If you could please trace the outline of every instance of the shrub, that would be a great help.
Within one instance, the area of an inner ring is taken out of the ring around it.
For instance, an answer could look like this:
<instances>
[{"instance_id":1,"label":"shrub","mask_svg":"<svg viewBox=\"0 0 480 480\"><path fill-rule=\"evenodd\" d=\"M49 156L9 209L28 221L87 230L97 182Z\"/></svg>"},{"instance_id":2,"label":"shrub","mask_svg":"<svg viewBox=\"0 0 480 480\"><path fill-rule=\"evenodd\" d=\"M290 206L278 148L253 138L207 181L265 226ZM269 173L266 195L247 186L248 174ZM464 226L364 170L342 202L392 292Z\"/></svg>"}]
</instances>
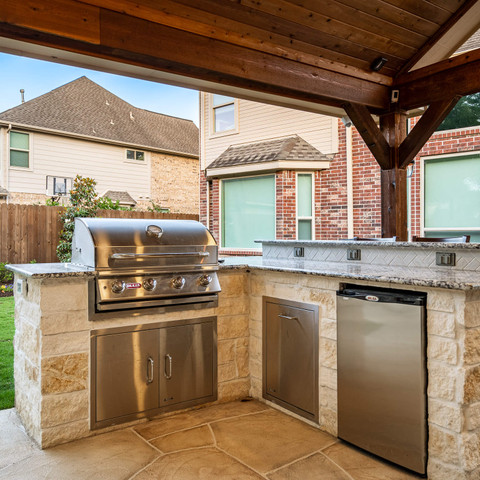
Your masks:
<instances>
[{"instance_id":1,"label":"shrub","mask_svg":"<svg viewBox=\"0 0 480 480\"><path fill-rule=\"evenodd\" d=\"M0 283L10 283L13 281L14 273L10 271L5 268L6 263L4 262L0 262Z\"/></svg>"},{"instance_id":2,"label":"shrub","mask_svg":"<svg viewBox=\"0 0 480 480\"><path fill-rule=\"evenodd\" d=\"M61 262L68 262L71 260L72 248L72 242L74 227L74 219L77 217L93 217L97 215L98 203L95 187L96 183L94 179L77 175L74 180L72 189L70 192L70 205L63 210L60 215L63 225L63 229L60 234L60 240L57 249L57 256Z\"/></svg>"}]
</instances>

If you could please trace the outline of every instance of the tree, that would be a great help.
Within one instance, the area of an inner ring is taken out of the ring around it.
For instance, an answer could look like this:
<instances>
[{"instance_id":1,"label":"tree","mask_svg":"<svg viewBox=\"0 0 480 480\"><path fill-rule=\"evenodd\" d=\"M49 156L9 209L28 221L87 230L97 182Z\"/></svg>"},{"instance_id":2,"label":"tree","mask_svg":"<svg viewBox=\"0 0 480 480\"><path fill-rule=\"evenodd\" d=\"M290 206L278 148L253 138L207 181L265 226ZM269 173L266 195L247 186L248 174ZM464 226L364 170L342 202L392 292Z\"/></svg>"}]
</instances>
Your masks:
<instances>
[{"instance_id":1,"label":"tree","mask_svg":"<svg viewBox=\"0 0 480 480\"><path fill-rule=\"evenodd\" d=\"M62 262L70 262L72 253L72 242L74 227L74 219L77 217L95 217L97 212L98 206L97 194L95 189L96 183L94 179L77 175L74 180L72 189L70 192L70 205L63 210L60 215L63 224L63 228L60 234L60 239L57 248L57 257Z\"/></svg>"},{"instance_id":2,"label":"tree","mask_svg":"<svg viewBox=\"0 0 480 480\"><path fill-rule=\"evenodd\" d=\"M440 125L437 130L437 131L468 127L480 125L480 93L475 94L462 97L450 113Z\"/></svg>"}]
</instances>

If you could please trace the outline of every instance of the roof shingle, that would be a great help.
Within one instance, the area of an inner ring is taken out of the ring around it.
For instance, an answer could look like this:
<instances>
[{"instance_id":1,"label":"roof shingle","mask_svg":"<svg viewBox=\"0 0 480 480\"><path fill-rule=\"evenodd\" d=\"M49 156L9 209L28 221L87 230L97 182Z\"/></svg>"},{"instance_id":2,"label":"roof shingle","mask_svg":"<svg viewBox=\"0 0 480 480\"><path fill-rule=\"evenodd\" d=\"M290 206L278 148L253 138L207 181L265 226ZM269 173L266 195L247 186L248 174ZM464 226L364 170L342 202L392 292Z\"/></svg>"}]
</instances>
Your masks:
<instances>
[{"instance_id":1,"label":"roof shingle","mask_svg":"<svg viewBox=\"0 0 480 480\"><path fill-rule=\"evenodd\" d=\"M226 150L209 165L208 169L267 162L282 161L323 161L331 159L328 156L322 153L296 134L292 136L286 137L278 139L230 147Z\"/></svg>"},{"instance_id":2,"label":"roof shingle","mask_svg":"<svg viewBox=\"0 0 480 480\"><path fill-rule=\"evenodd\" d=\"M84 76L15 107L0 113L0 121L43 129L59 131L99 139L179 153L198 156L199 148L199 134L197 126L189 120L169 116L134 107L94 82Z\"/></svg>"}]
</instances>

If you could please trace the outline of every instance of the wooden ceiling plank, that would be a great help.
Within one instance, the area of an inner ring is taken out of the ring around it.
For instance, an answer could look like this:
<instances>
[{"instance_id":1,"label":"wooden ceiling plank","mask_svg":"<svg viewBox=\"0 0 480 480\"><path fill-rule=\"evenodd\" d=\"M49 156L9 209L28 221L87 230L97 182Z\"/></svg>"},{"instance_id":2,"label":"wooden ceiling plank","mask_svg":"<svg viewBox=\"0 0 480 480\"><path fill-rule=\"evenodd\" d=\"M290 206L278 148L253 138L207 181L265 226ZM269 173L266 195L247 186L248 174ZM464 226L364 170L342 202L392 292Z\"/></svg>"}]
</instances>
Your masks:
<instances>
[{"instance_id":1,"label":"wooden ceiling plank","mask_svg":"<svg viewBox=\"0 0 480 480\"><path fill-rule=\"evenodd\" d=\"M30 28L40 24L43 25L44 31L93 43L99 43L99 9L95 7L65 0L50 0L47 2L39 2L35 0L3 0L0 10L0 22L5 22L14 25ZM75 18L76 22L71 22L71 18Z\"/></svg>"},{"instance_id":2,"label":"wooden ceiling plank","mask_svg":"<svg viewBox=\"0 0 480 480\"><path fill-rule=\"evenodd\" d=\"M432 135L454 107L461 97L457 96L432 103L421 117L414 127L401 144L399 148L400 168L406 168L411 162Z\"/></svg>"},{"instance_id":3,"label":"wooden ceiling plank","mask_svg":"<svg viewBox=\"0 0 480 480\"><path fill-rule=\"evenodd\" d=\"M427 37L433 35L440 26L426 18L420 17L397 7L387 4L382 0L336 0L338 4L349 6L364 12L393 24L399 25L419 33L424 33Z\"/></svg>"},{"instance_id":4,"label":"wooden ceiling plank","mask_svg":"<svg viewBox=\"0 0 480 480\"><path fill-rule=\"evenodd\" d=\"M368 64L346 56L342 57L349 64L346 64L324 58L321 56L329 53L323 49L316 47L250 26L249 32L245 32L244 25L236 21L222 18L221 27L218 16L167 0L162 0L161 5L155 0L143 0L141 5L137 0L81 0L82 2L133 16L158 23L192 33L276 55L303 63L343 74L348 70L348 74L354 77L364 79L384 85L392 85L391 77L367 70Z\"/></svg>"},{"instance_id":5,"label":"wooden ceiling plank","mask_svg":"<svg viewBox=\"0 0 480 480\"><path fill-rule=\"evenodd\" d=\"M436 6L425 0L383 0L384 2L418 16L422 18L426 18L440 25L447 21L451 14L450 12Z\"/></svg>"},{"instance_id":6,"label":"wooden ceiling plank","mask_svg":"<svg viewBox=\"0 0 480 480\"><path fill-rule=\"evenodd\" d=\"M315 45L333 53L339 52L355 58L361 59L369 64L384 52L370 49L328 34L319 35L317 29L306 27L286 19L277 17L242 5L240 9L235 0L176 0L177 3L190 6L216 15L220 17L228 18L234 20L269 31L271 31L289 38L298 40ZM391 68L398 69L404 64L404 60L391 55L389 55L389 63Z\"/></svg>"},{"instance_id":7,"label":"wooden ceiling plank","mask_svg":"<svg viewBox=\"0 0 480 480\"><path fill-rule=\"evenodd\" d=\"M344 103L342 106L353 123L367 146L382 169L386 169L390 168L390 146L366 107L362 105L351 103Z\"/></svg>"},{"instance_id":8,"label":"wooden ceiling plank","mask_svg":"<svg viewBox=\"0 0 480 480\"><path fill-rule=\"evenodd\" d=\"M398 75L402 75L410 71L438 42L453 29L457 29L461 28L459 23L467 14L471 9L478 5L478 0L466 0L463 4L438 30L410 60L402 67L398 73ZM448 57L456 50L458 46L456 42L449 42L448 49L441 54L445 57ZM468 37L472 32L466 30L465 34L460 36L462 43L467 35ZM433 61L439 61L436 57Z\"/></svg>"},{"instance_id":9,"label":"wooden ceiling plank","mask_svg":"<svg viewBox=\"0 0 480 480\"><path fill-rule=\"evenodd\" d=\"M380 35L363 30L356 25L347 24L331 16L330 17L316 11L309 10L284 0L229 0L232 1L239 1L241 5L244 5L258 11L289 21L294 20L295 23L316 30L319 38L325 34L354 43L360 46L381 52L385 55L390 55L399 58L411 57L418 49L402 42L395 42L385 36Z\"/></svg>"},{"instance_id":10,"label":"wooden ceiling plank","mask_svg":"<svg viewBox=\"0 0 480 480\"><path fill-rule=\"evenodd\" d=\"M351 27L358 28L366 32L372 32L378 35L386 37L393 40L398 43L407 45L416 49L423 45L428 38L424 33L421 33L382 19L369 13L364 12L358 8L354 8L347 5L342 5L334 0L324 0L320 3L316 0L285 0L288 2L305 8L310 11L322 14L336 19Z\"/></svg>"},{"instance_id":11,"label":"wooden ceiling plank","mask_svg":"<svg viewBox=\"0 0 480 480\"><path fill-rule=\"evenodd\" d=\"M477 74L480 70L480 51L476 50L459 56L460 60L456 58L452 59L455 66L450 67L448 60L441 63L442 68L438 65L430 67L426 67L420 71L413 72L402 77L403 83L400 85L394 84L394 88L399 90L399 105L406 110L413 109L459 95L462 96L480 92L480 75ZM429 72L430 69L437 69L433 74ZM421 72L425 76L419 76ZM407 80L411 78L411 82Z\"/></svg>"},{"instance_id":12,"label":"wooden ceiling plank","mask_svg":"<svg viewBox=\"0 0 480 480\"><path fill-rule=\"evenodd\" d=\"M464 0L429 0L429 2L452 13L454 13L462 4Z\"/></svg>"}]
</instances>

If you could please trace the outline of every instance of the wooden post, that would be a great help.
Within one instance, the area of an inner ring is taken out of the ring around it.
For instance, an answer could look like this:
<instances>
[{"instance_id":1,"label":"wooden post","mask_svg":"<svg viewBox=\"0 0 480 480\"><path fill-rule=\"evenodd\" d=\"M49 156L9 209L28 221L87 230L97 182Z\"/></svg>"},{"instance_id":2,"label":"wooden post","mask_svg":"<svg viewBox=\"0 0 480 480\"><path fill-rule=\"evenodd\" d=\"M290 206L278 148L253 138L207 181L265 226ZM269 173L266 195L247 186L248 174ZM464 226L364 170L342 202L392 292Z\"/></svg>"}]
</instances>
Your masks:
<instances>
[{"instance_id":1,"label":"wooden post","mask_svg":"<svg viewBox=\"0 0 480 480\"><path fill-rule=\"evenodd\" d=\"M406 113L402 111L397 111L386 114L380 117L380 128L389 145L390 149L389 168L381 170L381 203L382 237L391 237L396 236L398 241L408 241L407 218L407 182L406 167L401 168L402 163L400 157L400 146L406 137L407 129L407 120Z\"/></svg>"}]
</instances>

